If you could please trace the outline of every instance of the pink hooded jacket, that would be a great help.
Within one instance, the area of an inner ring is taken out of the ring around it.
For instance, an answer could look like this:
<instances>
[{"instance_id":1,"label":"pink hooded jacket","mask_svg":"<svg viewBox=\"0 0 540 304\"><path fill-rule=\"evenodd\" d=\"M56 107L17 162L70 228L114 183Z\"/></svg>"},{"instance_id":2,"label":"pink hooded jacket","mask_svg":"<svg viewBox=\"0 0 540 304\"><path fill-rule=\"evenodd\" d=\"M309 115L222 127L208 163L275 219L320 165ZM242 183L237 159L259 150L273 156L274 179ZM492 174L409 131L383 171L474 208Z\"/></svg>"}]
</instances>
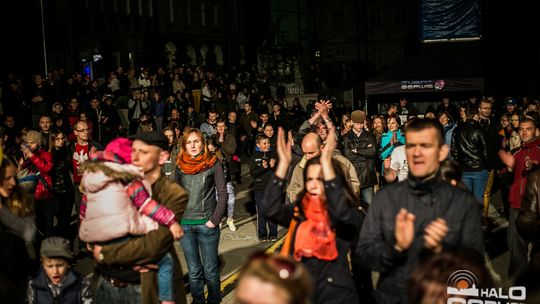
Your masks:
<instances>
[{"instance_id":1,"label":"pink hooded jacket","mask_svg":"<svg viewBox=\"0 0 540 304\"><path fill-rule=\"evenodd\" d=\"M126 191L126 187L121 182L115 181L104 173L99 171L95 172L85 172L80 185L84 188L87 200L87 206L84 219L82 219L79 231L79 235L80 239L86 242L101 242L108 241L126 236L130 234L137 235L143 235L150 231L158 228L158 223L149 217L139 213L133 205ZM130 164L121 164L110 162L104 162L104 164L114 170L143 177L138 168ZM150 193L151 189L147 182L144 187Z\"/></svg>"}]
</instances>

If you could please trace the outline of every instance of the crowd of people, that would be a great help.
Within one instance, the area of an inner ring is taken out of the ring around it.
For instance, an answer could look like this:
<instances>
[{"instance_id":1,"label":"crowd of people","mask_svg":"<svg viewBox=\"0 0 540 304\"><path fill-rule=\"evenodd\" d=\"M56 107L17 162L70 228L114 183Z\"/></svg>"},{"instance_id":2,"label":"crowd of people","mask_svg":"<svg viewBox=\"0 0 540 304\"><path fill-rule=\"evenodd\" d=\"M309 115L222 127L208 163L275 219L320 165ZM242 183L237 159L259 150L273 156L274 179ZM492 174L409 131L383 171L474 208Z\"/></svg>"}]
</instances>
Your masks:
<instances>
[{"instance_id":1,"label":"crowd of people","mask_svg":"<svg viewBox=\"0 0 540 304\"><path fill-rule=\"evenodd\" d=\"M202 67L179 67L172 70L119 67L108 74L103 84L78 73L68 75L62 70L34 76L30 85L13 75L3 80L0 140L3 153L0 169L0 239L3 245L0 270L0 281L11 286L6 291L13 301L83 303L186 303L186 290L174 244L177 240L184 251L192 303L218 303L222 302L218 253L222 225L235 232L235 189L248 172L252 179L251 196L257 210L257 235L259 242L275 242L278 238L278 226L289 228L280 255L257 254L245 262L235 296L240 303L445 303L447 275L464 267L472 267L482 279L482 286L489 287L501 284L483 244L488 235L507 228L510 256L509 277L516 280L538 268L538 212L540 161L539 102L527 99L470 98L458 105L445 96L437 107L429 107L422 113L404 98L373 115L348 108L338 101L322 99L303 105L298 98L291 102L272 96L269 85L254 70L217 73ZM69 267L86 252L96 260L94 285ZM494 205L493 194L501 192L502 206ZM380 273L376 285L372 281L372 272Z\"/></svg>"}]
</instances>

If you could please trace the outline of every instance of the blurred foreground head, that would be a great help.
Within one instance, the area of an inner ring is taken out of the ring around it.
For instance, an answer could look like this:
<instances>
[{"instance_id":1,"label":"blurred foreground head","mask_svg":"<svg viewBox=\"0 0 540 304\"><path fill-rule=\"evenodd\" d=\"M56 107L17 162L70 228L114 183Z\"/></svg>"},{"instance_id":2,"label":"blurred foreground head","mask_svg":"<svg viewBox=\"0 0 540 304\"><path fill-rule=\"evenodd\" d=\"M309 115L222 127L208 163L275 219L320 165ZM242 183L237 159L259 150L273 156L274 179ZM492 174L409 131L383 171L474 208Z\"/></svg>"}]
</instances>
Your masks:
<instances>
[{"instance_id":1,"label":"blurred foreground head","mask_svg":"<svg viewBox=\"0 0 540 304\"><path fill-rule=\"evenodd\" d=\"M410 303L431 304L447 303L448 296L447 287L457 287L455 286L449 286L449 283L457 283L452 278L459 277L459 273L472 273L477 280L475 288L490 288L494 287L493 279L485 265L485 261L484 257L473 251L463 250L464 251L450 250L446 250L438 254L435 254L425 257L418 265L411 274L408 287ZM471 287L473 286L461 286L461 282L457 282L458 288Z\"/></svg>"},{"instance_id":2,"label":"blurred foreground head","mask_svg":"<svg viewBox=\"0 0 540 304\"><path fill-rule=\"evenodd\" d=\"M303 265L291 258L278 255L268 255L262 252L256 252L242 268L235 295L236 303L245 304L308 304L312 288L311 278Z\"/></svg>"}]
</instances>

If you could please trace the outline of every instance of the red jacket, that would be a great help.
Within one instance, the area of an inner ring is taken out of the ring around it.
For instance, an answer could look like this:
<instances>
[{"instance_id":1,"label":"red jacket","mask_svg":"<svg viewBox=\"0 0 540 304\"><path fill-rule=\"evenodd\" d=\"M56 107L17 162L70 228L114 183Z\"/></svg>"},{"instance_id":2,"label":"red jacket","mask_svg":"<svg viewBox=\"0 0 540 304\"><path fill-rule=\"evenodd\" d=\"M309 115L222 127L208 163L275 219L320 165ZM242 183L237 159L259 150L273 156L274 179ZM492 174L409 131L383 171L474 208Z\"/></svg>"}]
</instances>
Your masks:
<instances>
[{"instance_id":1,"label":"red jacket","mask_svg":"<svg viewBox=\"0 0 540 304\"><path fill-rule=\"evenodd\" d=\"M540 162L540 139L537 139L529 143L525 143L513 154L515 161L513 170L514 174L514 179L510 189L509 196L509 203L512 208L520 209L523 196L525 192L525 188L527 183L527 176L528 172L525 169L525 159L527 155L531 161L536 161Z\"/></svg>"},{"instance_id":2,"label":"red jacket","mask_svg":"<svg viewBox=\"0 0 540 304\"><path fill-rule=\"evenodd\" d=\"M53 167L53 163L52 154L46 151L42 148L41 148L34 152L33 151L33 156L26 160L23 166L24 168L28 168L29 171L36 174L38 170L43 178L39 178L38 179L34 196L35 201L41 200L53 198L53 193L51 193L52 187L52 178L50 173ZM48 185L48 187L45 186L42 181L44 179Z\"/></svg>"}]
</instances>

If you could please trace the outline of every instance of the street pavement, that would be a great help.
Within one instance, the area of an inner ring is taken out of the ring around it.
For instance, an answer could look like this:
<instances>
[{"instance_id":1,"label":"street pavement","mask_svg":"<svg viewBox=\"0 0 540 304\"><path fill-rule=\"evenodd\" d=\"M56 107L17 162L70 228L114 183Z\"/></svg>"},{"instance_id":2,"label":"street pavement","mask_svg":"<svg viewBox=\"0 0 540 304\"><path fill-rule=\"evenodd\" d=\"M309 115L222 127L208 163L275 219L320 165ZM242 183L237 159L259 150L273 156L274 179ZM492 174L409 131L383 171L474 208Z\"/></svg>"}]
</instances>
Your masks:
<instances>
[{"instance_id":1,"label":"street pavement","mask_svg":"<svg viewBox=\"0 0 540 304\"><path fill-rule=\"evenodd\" d=\"M259 243L257 235L257 226L255 205L250 195L252 185L252 181L247 164L243 164L242 170L243 174L242 179L243 183L236 185L235 223L237 228L235 232L230 231L224 220L221 229L221 237L219 247L220 268L223 297L223 303L234 303L234 290L239 269L252 253L261 250L272 252L279 250L280 246L283 241L286 230L283 226L278 228L278 241ZM492 263L494 271L501 277L501 286L508 286L510 282L507 274L509 259L508 249L506 245L506 228L495 233L486 235L485 246ZM76 270L90 277L93 270L93 260L88 256L77 261ZM187 267L182 249L178 242L174 243L187 283ZM497 209L500 205L500 191L492 195L492 201ZM373 273L374 280L378 277L377 273ZM188 303L192 300L188 293Z\"/></svg>"}]
</instances>

